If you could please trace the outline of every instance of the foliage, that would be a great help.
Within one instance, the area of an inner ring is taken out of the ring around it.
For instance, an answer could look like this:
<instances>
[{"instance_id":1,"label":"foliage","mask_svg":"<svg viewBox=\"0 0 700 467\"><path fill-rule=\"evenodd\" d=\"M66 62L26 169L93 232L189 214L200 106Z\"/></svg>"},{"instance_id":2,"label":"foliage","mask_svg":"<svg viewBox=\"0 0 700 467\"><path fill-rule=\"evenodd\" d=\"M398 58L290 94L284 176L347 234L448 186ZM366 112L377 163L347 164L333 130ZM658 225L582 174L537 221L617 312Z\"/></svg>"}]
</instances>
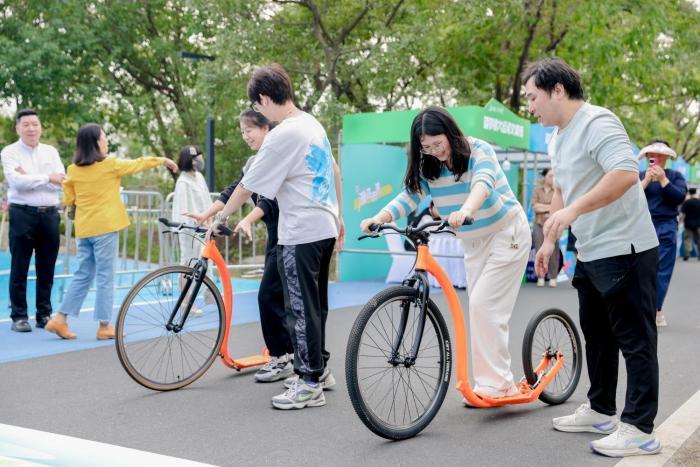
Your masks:
<instances>
[{"instance_id":1,"label":"foliage","mask_svg":"<svg viewBox=\"0 0 700 467\"><path fill-rule=\"evenodd\" d=\"M610 108L621 116L633 141L641 145L654 136L668 139L688 160L699 156L700 90L698 7L690 0L611 0L603 3L560 0L156 0L150 1L0 0L0 98L19 106L31 105L41 110L47 137L69 157L76 128L89 120L103 123L112 135L113 148L134 156L145 152L174 157L184 143L203 144L206 112L216 117L217 189L234 179L250 152L239 136L237 116L247 105L246 83L255 64L281 62L292 74L298 105L321 118L333 142L337 143L343 114L412 108L428 104L483 104L493 96L526 117L520 74L528 61L551 55L559 55L581 71L590 102ZM214 62L184 61L178 53L183 50L216 56ZM2 129L12 138L14 128Z\"/></svg>"}]
</instances>

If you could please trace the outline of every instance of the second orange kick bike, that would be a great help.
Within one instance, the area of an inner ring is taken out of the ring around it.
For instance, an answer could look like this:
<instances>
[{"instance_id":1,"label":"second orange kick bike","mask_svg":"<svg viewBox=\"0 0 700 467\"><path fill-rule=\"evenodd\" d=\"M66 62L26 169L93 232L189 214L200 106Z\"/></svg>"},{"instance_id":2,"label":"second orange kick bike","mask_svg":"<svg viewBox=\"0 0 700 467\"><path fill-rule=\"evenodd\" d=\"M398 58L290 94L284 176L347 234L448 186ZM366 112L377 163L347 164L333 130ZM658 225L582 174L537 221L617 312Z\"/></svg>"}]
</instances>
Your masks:
<instances>
[{"instance_id":1,"label":"second orange kick bike","mask_svg":"<svg viewBox=\"0 0 700 467\"><path fill-rule=\"evenodd\" d=\"M164 391L179 389L195 381L204 374L218 355L226 366L235 370L264 365L270 358L266 348L258 355L236 359L229 355L228 346L232 315L232 292L231 279L224 259L218 249L214 239L210 239L203 247L200 256L192 266L168 266L152 272L139 281L131 290L121 306L117 320L115 338L118 357L124 369L138 383L150 389ZM192 230L196 238L201 238L207 232L206 228L175 223L161 217L160 222L179 233L185 230ZM217 287L207 273L210 259L214 263L222 281L223 300ZM218 231L227 236L234 232L223 226Z\"/></svg>"},{"instance_id":2,"label":"second orange kick bike","mask_svg":"<svg viewBox=\"0 0 700 467\"><path fill-rule=\"evenodd\" d=\"M580 340L575 324L564 311L556 309L547 309L533 316L526 329L522 347L524 377L517 385L520 392L512 396L496 398L474 393L469 380L467 331L460 301L448 277L429 252L430 228L446 229L446 221L432 221L413 228L400 229L391 224L371 225L370 229L375 233L361 238L378 236L381 231L390 230L406 236L417 248L415 272L400 285L387 288L371 298L358 315L350 333L346 355L346 381L352 404L361 421L375 434L388 439L399 440L413 437L428 425L440 409L449 384L452 368L452 353L449 332L439 308L430 298L429 272L436 278L448 302L454 327L456 345L455 366L457 377L456 387L471 406L482 408L528 403L539 399L550 405L563 403L572 395L578 383L582 367L582 352Z\"/></svg>"}]
</instances>

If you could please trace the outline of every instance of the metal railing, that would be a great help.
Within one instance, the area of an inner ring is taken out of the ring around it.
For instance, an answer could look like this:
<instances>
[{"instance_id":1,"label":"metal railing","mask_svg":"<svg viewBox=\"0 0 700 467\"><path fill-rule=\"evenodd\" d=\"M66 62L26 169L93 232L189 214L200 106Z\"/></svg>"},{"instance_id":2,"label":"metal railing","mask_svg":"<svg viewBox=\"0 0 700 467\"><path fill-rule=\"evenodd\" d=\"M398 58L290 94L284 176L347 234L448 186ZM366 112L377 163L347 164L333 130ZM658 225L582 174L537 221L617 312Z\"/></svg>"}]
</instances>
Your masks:
<instances>
[{"instance_id":1,"label":"metal railing","mask_svg":"<svg viewBox=\"0 0 700 467\"><path fill-rule=\"evenodd\" d=\"M179 243L176 235L172 234L157 221L159 217L171 218L173 193L164 197L161 193L154 191L124 190L120 193L131 224L119 232L119 252L117 262L115 284L117 288L130 288L143 275L161 266L180 263ZM222 239L221 250L230 270L261 270L265 263L256 256L265 249L260 247L260 243L266 242L266 231L263 223L257 223L253 231L252 246L240 236ZM77 244L74 235L74 222L61 212L62 234L59 266L54 277L60 300L77 267L74 259L77 252ZM5 237L7 233L7 216L3 215L0 219L0 250L7 251L9 247ZM232 217L232 223L237 222L253 208L247 204ZM36 281L36 276L31 270L27 281ZM218 197L218 193L211 193L212 201ZM232 255L231 247L236 249Z\"/></svg>"}]
</instances>

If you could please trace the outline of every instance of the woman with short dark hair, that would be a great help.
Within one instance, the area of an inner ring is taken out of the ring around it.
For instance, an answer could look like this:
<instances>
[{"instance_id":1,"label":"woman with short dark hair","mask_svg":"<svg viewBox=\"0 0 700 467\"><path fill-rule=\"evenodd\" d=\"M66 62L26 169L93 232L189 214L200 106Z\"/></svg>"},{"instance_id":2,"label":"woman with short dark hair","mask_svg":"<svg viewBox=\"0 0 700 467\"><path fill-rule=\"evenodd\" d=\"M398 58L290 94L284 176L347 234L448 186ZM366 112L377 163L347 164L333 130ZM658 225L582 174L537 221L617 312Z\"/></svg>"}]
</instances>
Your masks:
<instances>
[{"instance_id":1,"label":"woman with short dark hair","mask_svg":"<svg viewBox=\"0 0 700 467\"><path fill-rule=\"evenodd\" d=\"M118 232L129 225L129 220L120 195L121 177L162 165L174 172L178 171L176 164L167 158L159 157L143 157L133 160L107 157L108 147L107 136L98 124L85 124L78 132L73 164L68 167L64 187L64 204L69 208L75 206L75 232L79 265L59 310L46 325L45 329L64 339L73 339L77 337L68 327L67 316L79 317L80 309L92 283L96 278L96 297L94 317L99 323L96 338L101 340L114 338L114 326L110 323L114 298L114 280L118 243Z\"/></svg>"},{"instance_id":2,"label":"woman with short dark hair","mask_svg":"<svg viewBox=\"0 0 700 467\"><path fill-rule=\"evenodd\" d=\"M212 202L210 192L202 173L204 166L201 149L194 145L187 145L181 149L178 160L178 166L180 173L174 189L172 205L172 220L179 223L196 224L190 217L184 214L188 212L204 212L212 206ZM198 258L200 253L201 245L194 237L181 233L178 237L180 249L180 263L186 265L193 258Z\"/></svg>"}]
</instances>

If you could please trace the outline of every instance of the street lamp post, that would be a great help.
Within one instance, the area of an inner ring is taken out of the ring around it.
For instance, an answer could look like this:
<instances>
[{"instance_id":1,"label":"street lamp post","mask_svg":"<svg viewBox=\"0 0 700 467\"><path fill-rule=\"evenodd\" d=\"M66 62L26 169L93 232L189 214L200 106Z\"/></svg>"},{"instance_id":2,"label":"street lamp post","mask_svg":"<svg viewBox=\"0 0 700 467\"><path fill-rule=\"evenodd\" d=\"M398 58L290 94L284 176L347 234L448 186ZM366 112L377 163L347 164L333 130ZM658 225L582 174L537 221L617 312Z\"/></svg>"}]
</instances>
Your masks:
<instances>
[{"instance_id":1,"label":"street lamp post","mask_svg":"<svg viewBox=\"0 0 700 467\"><path fill-rule=\"evenodd\" d=\"M207 109L206 124L206 142L205 146L206 162L205 169L207 185L212 193L215 189L215 147L214 143L215 133L215 123L210 113L208 105ZM214 61L215 57L210 55L206 55L192 52L180 51L179 54L182 59L199 61L201 60Z\"/></svg>"}]
</instances>

